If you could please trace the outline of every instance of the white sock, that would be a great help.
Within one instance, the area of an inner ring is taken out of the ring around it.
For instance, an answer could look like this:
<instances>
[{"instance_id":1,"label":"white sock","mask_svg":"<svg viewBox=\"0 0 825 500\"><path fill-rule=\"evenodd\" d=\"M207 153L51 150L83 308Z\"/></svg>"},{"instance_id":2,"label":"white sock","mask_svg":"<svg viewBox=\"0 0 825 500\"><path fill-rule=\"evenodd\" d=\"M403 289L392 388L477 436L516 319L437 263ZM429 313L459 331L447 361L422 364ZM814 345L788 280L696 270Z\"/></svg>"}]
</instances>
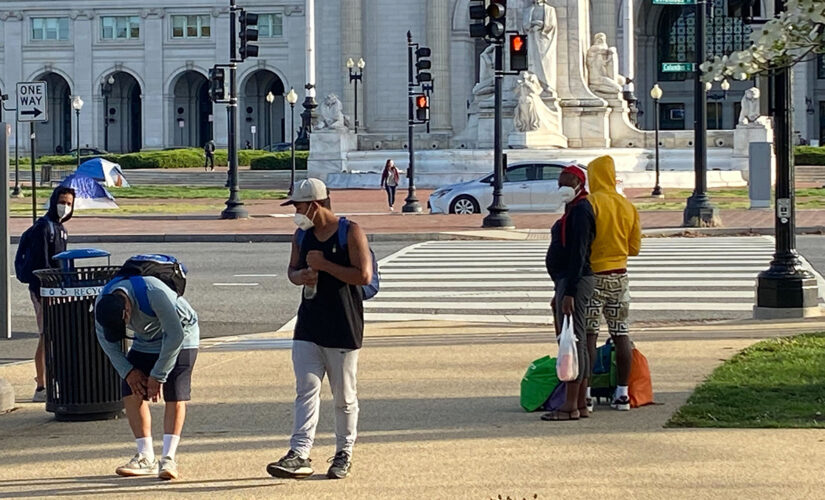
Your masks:
<instances>
[{"instance_id":1,"label":"white sock","mask_svg":"<svg viewBox=\"0 0 825 500\"><path fill-rule=\"evenodd\" d=\"M138 453L146 457L149 461L153 461L155 457L153 449L153 441L152 437L146 437L144 438L137 438L136 440Z\"/></svg>"},{"instance_id":2,"label":"white sock","mask_svg":"<svg viewBox=\"0 0 825 500\"><path fill-rule=\"evenodd\" d=\"M588 387L586 389L586 398L590 399L591 397L591 389L592 388Z\"/></svg>"},{"instance_id":3,"label":"white sock","mask_svg":"<svg viewBox=\"0 0 825 500\"><path fill-rule=\"evenodd\" d=\"M628 386L617 386L616 394L616 398L620 398L623 396L628 396Z\"/></svg>"},{"instance_id":4,"label":"white sock","mask_svg":"<svg viewBox=\"0 0 825 500\"><path fill-rule=\"evenodd\" d=\"M167 457L167 456L174 459L176 452L180 439L179 435L168 434L164 434L163 439L163 452L162 456Z\"/></svg>"}]
</instances>

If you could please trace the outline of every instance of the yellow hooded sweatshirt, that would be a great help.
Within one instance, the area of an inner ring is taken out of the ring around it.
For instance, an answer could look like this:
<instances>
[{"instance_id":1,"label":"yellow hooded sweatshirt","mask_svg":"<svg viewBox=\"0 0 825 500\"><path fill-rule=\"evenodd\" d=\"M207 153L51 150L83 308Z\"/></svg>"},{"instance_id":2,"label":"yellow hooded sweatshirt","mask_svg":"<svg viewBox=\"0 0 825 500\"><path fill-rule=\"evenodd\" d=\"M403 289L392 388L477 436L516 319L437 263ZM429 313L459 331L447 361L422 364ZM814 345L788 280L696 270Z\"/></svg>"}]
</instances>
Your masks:
<instances>
[{"instance_id":1,"label":"yellow hooded sweatshirt","mask_svg":"<svg viewBox=\"0 0 825 500\"><path fill-rule=\"evenodd\" d=\"M616 191L616 179L614 162L611 156L601 156L588 164L588 175L590 191L588 198L593 208L596 222L596 235L591 247L590 263L594 273L623 269L627 269L627 257L639 255L641 243L641 231L639 215L634 205Z\"/></svg>"}]
</instances>

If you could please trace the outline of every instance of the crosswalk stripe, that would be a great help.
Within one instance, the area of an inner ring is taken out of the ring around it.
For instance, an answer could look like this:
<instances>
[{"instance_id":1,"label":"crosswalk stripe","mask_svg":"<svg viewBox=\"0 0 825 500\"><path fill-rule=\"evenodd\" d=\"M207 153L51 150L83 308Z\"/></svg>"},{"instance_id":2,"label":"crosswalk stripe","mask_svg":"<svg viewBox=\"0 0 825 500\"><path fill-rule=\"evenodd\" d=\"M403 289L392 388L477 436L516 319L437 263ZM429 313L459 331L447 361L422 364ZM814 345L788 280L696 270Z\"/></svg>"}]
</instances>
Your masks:
<instances>
[{"instance_id":1,"label":"crosswalk stripe","mask_svg":"<svg viewBox=\"0 0 825 500\"><path fill-rule=\"evenodd\" d=\"M380 285L381 290L393 288L411 289L420 288L445 288L502 289L521 288L540 289L545 288L552 289L552 283L549 277L538 278L532 273L529 279L520 280L468 281L425 282L413 280L405 281L393 279L382 279ZM675 279L667 280L653 279L647 280L634 277L630 288L663 288L667 287L716 288L728 289L735 288L746 288L753 289L755 285L755 277L751 276L747 279L733 280L717 280L709 281L705 280ZM382 291L376 300L383 296Z\"/></svg>"},{"instance_id":2,"label":"crosswalk stripe","mask_svg":"<svg viewBox=\"0 0 825 500\"><path fill-rule=\"evenodd\" d=\"M497 290L495 291L441 291L438 296L443 299L448 298L494 299L511 298L541 298L548 299L554 296L553 290L541 291L524 290L516 291L507 291ZM633 299L650 298L658 299L671 298L707 298L708 293L703 291L687 290L674 291L670 290L640 291L631 286L630 292ZM432 298L432 293L427 291L394 291L381 289L381 299L409 299ZM734 291L728 290L714 291L712 295L716 298L740 298L753 299L755 295L752 283L749 290Z\"/></svg>"},{"instance_id":3,"label":"crosswalk stripe","mask_svg":"<svg viewBox=\"0 0 825 500\"><path fill-rule=\"evenodd\" d=\"M541 310L550 311L547 301L537 302L522 301L514 302L461 302L427 301L416 302L404 301L374 301L365 303L365 311L392 309L397 310L422 309L429 309L441 311L446 310L460 310L467 311L471 310L504 311L526 311ZM651 311L656 310L691 310L710 311L719 310L719 304L715 302L651 302L631 301L630 309ZM753 309L753 302L736 303L730 302L725 304L725 309L740 311Z\"/></svg>"},{"instance_id":4,"label":"crosswalk stripe","mask_svg":"<svg viewBox=\"0 0 825 500\"><path fill-rule=\"evenodd\" d=\"M416 280L437 280L470 279L489 280L514 278L514 276L521 275L525 277L530 277L539 272L547 272L543 269L534 272L526 273L443 273L433 272L428 274L404 273L387 273L381 272L382 278L392 276L393 279ZM765 269L759 268L749 272L699 273L694 273L690 275L697 278L711 279L712 278L755 278L757 273ZM679 272L668 272L666 273L633 273L632 279L646 278L647 279L665 279L680 278L686 275Z\"/></svg>"},{"instance_id":5,"label":"crosswalk stripe","mask_svg":"<svg viewBox=\"0 0 825 500\"><path fill-rule=\"evenodd\" d=\"M455 265L444 265L440 263L434 263L427 267L423 267L394 264L390 266L384 266L381 270L382 275L389 274L400 274L413 272L422 273L437 273L447 269L455 269ZM528 267L524 265L503 264L492 267L488 265L480 266L469 264L460 266L469 269L473 272L482 271L502 271L509 270L520 273L531 272L546 272L546 267ZM693 272L709 270L731 272L760 272L767 269L767 265L747 267L743 266L679 266L679 270L683 272ZM656 272L660 270L655 266L643 266L630 264L627 269L632 278L635 273L646 272ZM666 268L673 268L673 266L662 266Z\"/></svg>"}]
</instances>

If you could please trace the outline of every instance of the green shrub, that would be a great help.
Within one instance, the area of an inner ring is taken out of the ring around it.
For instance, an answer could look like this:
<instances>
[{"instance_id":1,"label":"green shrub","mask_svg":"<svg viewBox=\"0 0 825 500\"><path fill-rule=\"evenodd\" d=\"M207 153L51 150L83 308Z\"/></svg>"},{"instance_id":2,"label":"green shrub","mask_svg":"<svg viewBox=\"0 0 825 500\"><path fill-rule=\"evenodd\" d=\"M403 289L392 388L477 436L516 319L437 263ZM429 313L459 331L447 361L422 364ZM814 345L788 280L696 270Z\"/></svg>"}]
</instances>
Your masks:
<instances>
[{"instance_id":1,"label":"green shrub","mask_svg":"<svg viewBox=\"0 0 825 500\"><path fill-rule=\"evenodd\" d=\"M274 153L267 153L254 159L251 163L251 170L291 170L291 156L290 152L276 152ZM309 151L295 151L295 158L296 170L306 170Z\"/></svg>"},{"instance_id":2,"label":"green shrub","mask_svg":"<svg viewBox=\"0 0 825 500\"><path fill-rule=\"evenodd\" d=\"M794 147L794 165L825 165L825 147L801 146Z\"/></svg>"}]
</instances>

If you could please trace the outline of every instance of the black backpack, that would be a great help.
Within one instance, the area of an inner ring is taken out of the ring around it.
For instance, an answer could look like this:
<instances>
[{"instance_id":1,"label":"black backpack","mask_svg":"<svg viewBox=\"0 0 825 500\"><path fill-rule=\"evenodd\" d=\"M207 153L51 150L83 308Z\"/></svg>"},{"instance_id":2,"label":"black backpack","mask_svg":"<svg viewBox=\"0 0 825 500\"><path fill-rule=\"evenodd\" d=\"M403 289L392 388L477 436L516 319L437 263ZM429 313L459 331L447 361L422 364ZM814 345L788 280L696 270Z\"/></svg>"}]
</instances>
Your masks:
<instances>
[{"instance_id":1,"label":"black backpack","mask_svg":"<svg viewBox=\"0 0 825 500\"><path fill-rule=\"evenodd\" d=\"M37 225L36 223L24 231L19 240L18 246L14 262L16 278L22 283L31 284L36 278L33 273L37 269L34 269L35 264L33 261L33 245L38 242L33 241L36 237L34 229ZM56 232L54 222L46 217L42 217L46 220L49 230L49 243L54 244Z\"/></svg>"},{"instance_id":2,"label":"black backpack","mask_svg":"<svg viewBox=\"0 0 825 500\"><path fill-rule=\"evenodd\" d=\"M142 277L152 276L159 279L180 297L185 293L187 268L173 256L158 254L140 254L128 259L110 282L104 287L103 294L108 293L115 284L125 279L129 280L132 285L140 310L149 316L155 316L149 302L145 282Z\"/></svg>"}]
</instances>

